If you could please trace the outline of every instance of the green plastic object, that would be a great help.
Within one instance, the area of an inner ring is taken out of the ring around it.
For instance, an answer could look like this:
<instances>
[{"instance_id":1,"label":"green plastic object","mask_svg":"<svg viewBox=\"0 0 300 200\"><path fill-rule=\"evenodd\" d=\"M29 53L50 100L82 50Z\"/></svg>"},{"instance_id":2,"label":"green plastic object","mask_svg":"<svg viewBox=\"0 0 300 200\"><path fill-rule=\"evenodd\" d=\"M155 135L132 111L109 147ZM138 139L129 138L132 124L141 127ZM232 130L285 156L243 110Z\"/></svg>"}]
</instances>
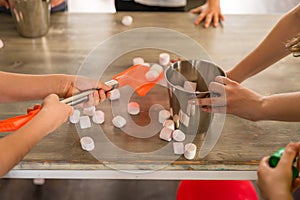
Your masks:
<instances>
[{"instance_id":1,"label":"green plastic object","mask_svg":"<svg viewBox=\"0 0 300 200\"><path fill-rule=\"evenodd\" d=\"M285 147L281 148L272 154L269 159L269 163L270 167L275 168L277 165L284 152L285 148L283 148ZM293 178L294 181L297 178L299 174L298 169L294 166L292 166ZM296 158L294 161L295 164L296 160Z\"/></svg>"}]
</instances>

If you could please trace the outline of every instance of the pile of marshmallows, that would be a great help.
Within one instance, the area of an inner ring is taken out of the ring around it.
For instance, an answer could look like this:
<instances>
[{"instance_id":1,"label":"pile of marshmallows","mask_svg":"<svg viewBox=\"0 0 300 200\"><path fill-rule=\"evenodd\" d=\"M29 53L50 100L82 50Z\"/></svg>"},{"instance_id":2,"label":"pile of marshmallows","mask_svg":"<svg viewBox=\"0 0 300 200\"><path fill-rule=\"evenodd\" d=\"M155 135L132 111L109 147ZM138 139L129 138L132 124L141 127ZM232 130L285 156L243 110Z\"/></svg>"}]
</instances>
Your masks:
<instances>
[{"instance_id":1,"label":"pile of marshmallows","mask_svg":"<svg viewBox=\"0 0 300 200\"><path fill-rule=\"evenodd\" d=\"M173 116L173 120L170 119L171 115L169 111L167 110L161 110L159 113L159 122L163 124L163 128L160 132L159 137L163 140L170 142L170 141L174 140L173 145L174 154L180 155L184 154L184 157L190 160L195 158L197 148L195 144L191 143L184 145L185 135L186 134L179 129L179 119Z\"/></svg>"},{"instance_id":2,"label":"pile of marshmallows","mask_svg":"<svg viewBox=\"0 0 300 200\"><path fill-rule=\"evenodd\" d=\"M168 110L161 110L159 113L159 122L163 124L163 128L160 132L159 137L163 140L170 142L172 139L174 140L173 145L174 153L178 155L184 154L185 158L190 160L195 157L197 148L195 144L191 143L184 145L183 143L185 139L185 133L178 129L179 125L179 119L173 116L173 120L170 120L171 115ZM100 110L96 110L96 106L91 106L93 107L84 108L82 117L79 110L74 110L73 115L68 119L71 123L75 124L79 123L81 129L89 128L92 126L90 118L92 119L93 123L98 124L102 124L105 120L105 116L104 112ZM140 57L133 58L133 65L140 64L145 66L149 66L149 71L145 74L145 78L149 81L153 81L158 78L162 71L163 71L163 67L160 65L167 66L170 62L170 55L166 53L161 53L159 56L159 64L153 64L150 68L150 64L144 62L144 59ZM91 151L96 147L92 138L87 136L81 138L80 141L82 149L87 151ZM136 102L129 102L127 106L127 110L130 115L138 115L140 112L140 105ZM117 128L121 128L125 126L127 122L125 118L117 114L112 120L112 124ZM117 89L113 89L115 90L110 91L108 96L110 101L118 100L120 97L120 91ZM182 89L188 90L195 89L195 86L190 83L185 83Z\"/></svg>"}]
</instances>

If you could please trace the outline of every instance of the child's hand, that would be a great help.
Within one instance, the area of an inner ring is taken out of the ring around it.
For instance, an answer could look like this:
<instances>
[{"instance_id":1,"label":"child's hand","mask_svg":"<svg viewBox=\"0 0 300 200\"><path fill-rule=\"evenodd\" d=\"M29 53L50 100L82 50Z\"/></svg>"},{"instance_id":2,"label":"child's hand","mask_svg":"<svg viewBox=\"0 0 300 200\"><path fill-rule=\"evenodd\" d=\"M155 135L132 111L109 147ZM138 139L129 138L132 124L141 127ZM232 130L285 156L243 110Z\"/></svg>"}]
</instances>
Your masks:
<instances>
[{"instance_id":1,"label":"child's hand","mask_svg":"<svg viewBox=\"0 0 300 200\"><path fill-rule=\"evenodd\" d=\"M60 102L58 96L54 94L51 94L45 98L42 104L42 107L39 113L38 113L36 117L40 119L39 124L44 128L45 134L47 134L53 131L59 127L65 122L67 121L68 117L72 114L73 110L73 108L72 107Z\"/></svg>"},{"instance_id":2,"label":"child's hand","mask_svg":"<svg viewBox=\"0 0 300 200\"><path fill-rule=\"evenodd\" d=\"M69 97L82 91L94 88L99 89L99 91L95 91L93 94L89 95L89 101L84 103L83 106L84 107L95 105L96 105L100 102L103 102L106 98L106 96L105 91L109 91L111 88L110 86L106 85L102 82L86 77L78 76L73 76L70 84L68 87L64 97Z\"/></svg>"},{"instance_id":3,"label":"child's hand","mask_svg":"<svg viewBox=\"0 0 300 200\"><path fill-rule=\"evenodd\" d=\"M2 7L2 6L6 8L7 9L9 9L9 4L7 0L0 0L0 7Z\"/></svg>"},{"instance_id":4,"label":"child's hand","mask_svg":"<svg viewBox=\"0 0 300 200\"><path fill-rule=\"evenodd\" d=\"M299 187L300 181L299 177L292 182L292 165L295 158L299 155L300 143L291 143L287 145L287 146L278 164L275 168L271 168L268 163L269 157L264 157L260 163L258 170L258 177L257 184L260 190L261 194L264 199L292 199L292 193L295 189Z\"/></svg>"}]
</instances>

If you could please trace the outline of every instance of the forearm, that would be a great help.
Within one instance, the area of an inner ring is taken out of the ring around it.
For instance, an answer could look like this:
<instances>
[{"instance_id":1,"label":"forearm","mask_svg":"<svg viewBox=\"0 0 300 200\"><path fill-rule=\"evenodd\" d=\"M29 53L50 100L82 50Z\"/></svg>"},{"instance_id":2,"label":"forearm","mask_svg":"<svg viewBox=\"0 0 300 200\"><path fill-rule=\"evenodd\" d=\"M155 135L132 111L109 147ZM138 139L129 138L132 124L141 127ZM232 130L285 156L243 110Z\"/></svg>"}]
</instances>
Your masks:
<instances>
[{"instance_id":1,"label":"forearm","mask_svg":"<svg viewBox=\"0 0 300 200\"><path fill-rule=\"evenodd\" d=\"M4 175L18 163L22 160L25 155L31 150L34 145L38 143L49 131L49 127L45 123L47 116L42 113L37 115L39 116L34 118L20 129L0 139L0 176Z\"/></svg>"},{"instance_id":2,"label":"forearm","mask_svg":"<svg viewBox=\"0 0 300 200\"><path fill-rule=\"evenodd\" d=\"M67 94L67 90L70 84L72 84L73 76L63 75L32 75L18 74L12 73L0 72L0 92L1 94L0 99L0 103L6 102L19 101L29 100L42 99L48 95L54 93L63 98L66 92Z\"/></svg>"},{"instance_id":3,"label":"forearm","mask_svg":"<svg viewBox=\"0 0 300 200\"><path fill-rule=\"evenodd\" d=\"M285 121L289 121L300 122L300 92L296 92L294 93L290 93L278 94L265 97L264 98L262 102L261 110L257 110L255 111L258 115L256 120L272 120Z\"/></svg>"},{"instance_id":4,"label":"forearm","mask_svg":"<svg viewBox=\"0 0 300 200\"><path fill-rule=\"evenodd\" d=\"M286 42L300 32L300 3L298 6L282 17L279 21L257 48L253 51L232 69L228 73L228 77L238 82L241 82L250 77L265 69L282 58L286 56L290 53L285 46Z\"/></svg>"}]
</instances>

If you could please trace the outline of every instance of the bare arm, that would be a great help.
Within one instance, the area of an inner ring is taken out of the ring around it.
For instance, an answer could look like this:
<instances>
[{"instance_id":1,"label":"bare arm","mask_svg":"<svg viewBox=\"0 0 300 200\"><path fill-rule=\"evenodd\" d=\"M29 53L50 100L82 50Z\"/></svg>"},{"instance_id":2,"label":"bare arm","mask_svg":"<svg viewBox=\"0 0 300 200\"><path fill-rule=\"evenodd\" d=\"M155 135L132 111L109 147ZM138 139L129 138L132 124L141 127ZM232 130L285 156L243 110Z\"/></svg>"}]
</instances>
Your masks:
<instances>
[{"instance_id":1,"label":"bare arm","mask_svg":"<svg viewBox=\"0 0 300 200\"><path fill-rule=\"evenodd\" d=\"M0 139L0 176L2 176L8 172L12 168L29 152L34 145L38 143L42 138L48 134L53 131L66 121L68 116L72 113L72 107L66 105L60 102L57 95L50 95L44 100L41 111L28 123L18 130Z\"/></svg>"},{"instance_id":2,"label":"bare arm","mask_svg":"<svg viewBox=\"0 0 300 200\"><path fill-rule=\"evenodd\" d=\"M300 122L300 108L299 104L300 100L300 92L277 94L272 95L268 96L263 96L245 87L240 84L225 77L217 77L216 82L212 82L209 86L210 91L220 91L221 96L214 98L202 98L198 99L199 104L203 106L202 110L206 112L212 112L225 113L233 114L246 119L254 121L265 120L292 121L296 122Z\"/></svg>"},{"instance_id":3,"label":"bare arm","mask_svg":"<svg viewBox=\"0 0 300 200\"><path fill-rule=\"evenodd\" d=\"M93 88L97 88L101 91L93 93L93 98L89 98L96 104L101 100L105 100L106 96L104 92L110 89L110 87L101 82L85 77L76 76L60 74L40 75L30 75L11 73L4 72L0 72L0 103L18 101L31 100L44 99L47 95L52 94L56 94L60 97L68 97L75 93L77 93L82 90Z\"/></svg>"},{"instance_id":4,"label":"bare arm","mask_svg":"<svg viewBox=\"0 0 300 200\"><path fill-rule=\"evenodd\" d=\"M4 72L0 72L0 92L1 94L0 99L0 103L17 101L32 100L43 99L48 95L53 93L57 94L61 97L64 97L68 89L72 82L72 77L67 75L31 75L11 73Z\"/></svg>"},{"instance_id":5,"label":"bare arm","mask_svg":"<svg viewBox=\"0 0 300 200\"><path fill-rule=\"evenodd\" d=\"M286 42L295 36L300 32L300 4L297 6L281 18L279 21L267 36L255 50L253 51L232 69L227 74L229 78L238 82L241 82L265 69L282 58L291 53L286 49L285 44Z\"/></svg>"}]
</instances>

